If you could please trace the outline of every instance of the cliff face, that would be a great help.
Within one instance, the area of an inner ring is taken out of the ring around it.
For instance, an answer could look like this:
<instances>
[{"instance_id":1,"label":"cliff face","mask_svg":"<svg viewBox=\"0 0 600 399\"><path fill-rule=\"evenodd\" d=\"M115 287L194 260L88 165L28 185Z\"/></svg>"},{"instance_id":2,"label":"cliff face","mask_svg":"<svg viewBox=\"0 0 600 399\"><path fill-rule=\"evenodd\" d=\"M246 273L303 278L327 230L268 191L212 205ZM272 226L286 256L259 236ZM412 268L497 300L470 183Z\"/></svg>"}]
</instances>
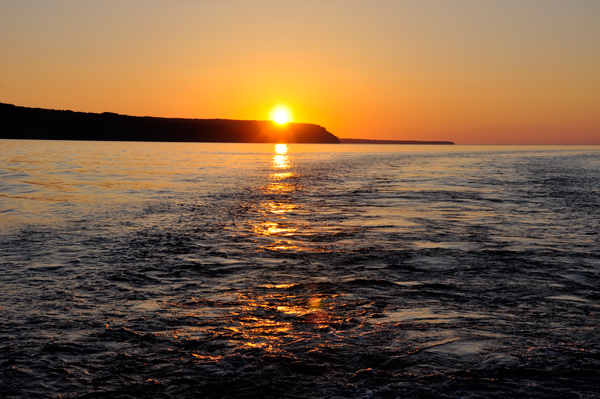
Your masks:
<instances>
[{"instance_id":1,"label":"cliff face","mask_svg":"<svg viewBox=\"0 0 600 399\"><path fill-rule=\"evenodd\" d=\"M290 123L280 126L271 121L255 121L212 119L189 119L146 117L137 117L107 113L100 114L21 107L0 103L0 138L17 139L74 140L115 141L156 141L179 142L227 142L250 143L339 143L339 139L321 126L303 123Z\"/></svg>"}]
</instances>

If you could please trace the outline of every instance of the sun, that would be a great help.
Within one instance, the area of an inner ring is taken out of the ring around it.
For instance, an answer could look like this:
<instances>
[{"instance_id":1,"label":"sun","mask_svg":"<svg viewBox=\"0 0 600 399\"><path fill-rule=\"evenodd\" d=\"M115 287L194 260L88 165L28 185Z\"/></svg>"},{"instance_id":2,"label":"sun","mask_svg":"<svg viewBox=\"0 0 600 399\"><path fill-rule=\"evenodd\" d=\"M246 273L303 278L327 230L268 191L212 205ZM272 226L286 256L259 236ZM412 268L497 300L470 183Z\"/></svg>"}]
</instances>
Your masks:
<instances>
[{"instance_id":1,"label":"sun","mask_svg":"<svg viewBox=\"0 0 600 399\"><path fill-rule=\"evenodd\" d=\"M271 113L271 119L277 123L278 124L282 125L288 123L291 119L291 114L288 108L279 106L281 107L276 107Z\"/></svg>"}]
</instances>

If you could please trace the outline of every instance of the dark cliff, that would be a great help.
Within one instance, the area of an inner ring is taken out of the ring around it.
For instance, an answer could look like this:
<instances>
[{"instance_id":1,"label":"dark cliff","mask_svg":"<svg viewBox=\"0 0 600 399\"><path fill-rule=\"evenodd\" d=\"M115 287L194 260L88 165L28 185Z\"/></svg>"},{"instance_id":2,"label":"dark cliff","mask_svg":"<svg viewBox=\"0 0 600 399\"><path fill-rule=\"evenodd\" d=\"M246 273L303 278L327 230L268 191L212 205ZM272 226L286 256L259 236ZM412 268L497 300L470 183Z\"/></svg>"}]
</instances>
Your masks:
<instances>
[{"instance_id":1,"label":"dark cliff","mask_svg":"<svg viewBox=\"0 0 600 399\"><path fill-rule=\"evenodd\" d=\"M0 103L0 138L9 139L74 140L117 141L155 141L178 142L228 142L253 143L339 143L338 138L322 127L314 124L300 123L289 123L281 126L271 121L257 121L214 119L195 119L144 117L138 117L108 113L102 114L20 107L9 104Z\"/></svg>"}]
</instances>

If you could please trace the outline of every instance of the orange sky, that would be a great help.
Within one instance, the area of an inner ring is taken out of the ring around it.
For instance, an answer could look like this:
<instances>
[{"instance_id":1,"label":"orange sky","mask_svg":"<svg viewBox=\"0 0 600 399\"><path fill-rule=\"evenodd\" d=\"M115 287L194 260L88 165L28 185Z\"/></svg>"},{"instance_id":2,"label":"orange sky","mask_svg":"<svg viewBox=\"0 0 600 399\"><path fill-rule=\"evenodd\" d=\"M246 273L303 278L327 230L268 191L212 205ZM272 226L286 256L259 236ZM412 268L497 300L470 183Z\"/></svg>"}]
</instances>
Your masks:
<instances>
[{"instance_id":1,"label":"orange sky","mask_svg":"<svg viewBox=\"0 0 600 399\"><path fill-rule=\"evenodd\" d=\"M289 106L295 121L321 124L338 137L411 140L450 140L460 144L600 144L600 0L407 1L235 1L215 2L193 1L50 1L0 2L0 102L25 106L93 112L111 111L124 114L200 118L266 119L278 104Z\"/></svg>"}]
</instances>

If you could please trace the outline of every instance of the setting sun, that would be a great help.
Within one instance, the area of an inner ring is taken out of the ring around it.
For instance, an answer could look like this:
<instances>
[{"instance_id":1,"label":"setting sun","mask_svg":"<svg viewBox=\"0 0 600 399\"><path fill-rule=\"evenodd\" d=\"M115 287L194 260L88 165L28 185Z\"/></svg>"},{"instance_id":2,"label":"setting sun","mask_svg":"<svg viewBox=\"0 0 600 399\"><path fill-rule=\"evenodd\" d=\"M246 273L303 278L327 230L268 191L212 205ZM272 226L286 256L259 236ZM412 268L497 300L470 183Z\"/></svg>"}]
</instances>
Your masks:
<instances>
[{"instance_id":1,"label":"setting sun","mask_svg":"<svg viewBox=\"0 0 600 399\"><path fill-rule=\"evenodd\" d=\"M278 124L283 124L288 123L291 119L291 115L289 109L288 109L284 107L277 107L272 111L271 116L272 120L276 122Z\"/></svg>"}]
</instances>

